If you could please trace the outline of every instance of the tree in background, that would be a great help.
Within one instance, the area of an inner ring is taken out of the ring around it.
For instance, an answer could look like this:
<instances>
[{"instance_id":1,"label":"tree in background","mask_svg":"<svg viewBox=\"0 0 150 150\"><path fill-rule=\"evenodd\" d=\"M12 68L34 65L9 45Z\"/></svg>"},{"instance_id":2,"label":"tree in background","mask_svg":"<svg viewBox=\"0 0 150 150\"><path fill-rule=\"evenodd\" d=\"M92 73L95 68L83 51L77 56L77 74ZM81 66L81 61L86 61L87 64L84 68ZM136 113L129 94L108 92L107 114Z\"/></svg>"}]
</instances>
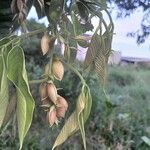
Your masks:
<instances>
[{"instance_id":1,"label":"tree in background","mask_svg":"<svg viewBox=\"0 0 150 150\"><path fill-rule=\"evenodd\" d=\"M150 1L148 0L109 0L107 1L111 4L115 4L115 8L116 6L118 10L118 17L125 18L123 17L129 16L134 13L137 9L142 8L143 12L143 17L141 21L141 29L138 30L134 33L130 33L127 35L131 36L136 37L137 41L138 44L143 43L144 43L147 38L149 37L150 33L150 18L149 20L150 16Z\"/></svg>"}]
</instances>

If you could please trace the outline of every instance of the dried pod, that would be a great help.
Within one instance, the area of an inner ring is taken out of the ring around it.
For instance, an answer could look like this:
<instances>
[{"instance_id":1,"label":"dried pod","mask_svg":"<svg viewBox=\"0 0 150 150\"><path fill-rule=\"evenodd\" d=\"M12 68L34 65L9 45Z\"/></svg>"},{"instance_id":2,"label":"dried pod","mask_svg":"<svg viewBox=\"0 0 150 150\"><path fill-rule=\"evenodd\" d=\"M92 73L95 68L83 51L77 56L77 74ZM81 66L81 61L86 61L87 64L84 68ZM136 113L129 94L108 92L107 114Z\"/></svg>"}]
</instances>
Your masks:
<instances>
[{"instance_id":1,"label":"dried pod","mask_svg":"<svg viewBox=\"0 0 150 150\"><path fill-rule=\"evenodd\" d=\"M49 50L49 48L50 36L48 34L44 34L44 35L41 40L41 49L44 56Z\"/></svg>"},{"instance_id":2,"label":"dried pod","mask_svg":"<svg viewBox=\"0 0 150 150\"><path fill-rule=\"evenodd\" d=\"M48 83L47 86L47 92L50 99L54 104L56 104L57 98L57 90L54 84L52 83Z\"/></svg>"},{"instance_id":3,"label":"dried pod","mask_svg":"<svg viewBox=\"0 0 150 150\"><path fill-rule=\"evenodd\" d=\"M51 105L49 97L48 97L43 100L42 101L42 105L40 105L44 108L50 108Z\"/></svg>"},{"instance_id":4,"label":"dried pod","mask_svg":"<svg viewBox=\"0 0 150 150\"><path fill-rule=\"evenodd\" d=\"M58 94L56 105L58 107L64 107L66 111L68 108L68 104L66 100L62 97L59 95Z\"/></svg>"},{"instance_id":5,"label":"dried pod","mask_svg":"<svg viewBox=\"0 0 150 150\"><path fill-rule=\"evenodd\" d=\"M54 60L52 64L52 72L55 78L60 81L62 80L64 73L64 67L61 61L58 60Z\"/></svg>"},{"instance_id":6,"label":"dried pod","mask_svg":"<svg viewBox=\"0 0 150 150\"><path fill-rule=\"evenodd\" d=\"M47 98L48 97L47 90L47 83L45 82L43 83L41 83L39 88L39 92L41 97L41 100L43 100Z\"/></svg>"},{"instance_id":7,"label":"dried pod","mask_svg":"<svg viewBox=\"0 0 150 150\"><path fill-rule=\"evenodd\" d=\"M50 125L50 126L54 126L52 125L57 121L56 110L55 106L51 106L50 110L47 112L47 120Z\"/></svg>"},{"instance_id":8,"label":"dried pod","mask_svg":"<svg viewBox=\"0 0 150 150\"><path fill-rule=\"evenodd\" d=\"M66 109L65 107L57 107L56 109L56 113L57 117L61 117L64 118L65 117Z\"/></svg>"}]
</instances>

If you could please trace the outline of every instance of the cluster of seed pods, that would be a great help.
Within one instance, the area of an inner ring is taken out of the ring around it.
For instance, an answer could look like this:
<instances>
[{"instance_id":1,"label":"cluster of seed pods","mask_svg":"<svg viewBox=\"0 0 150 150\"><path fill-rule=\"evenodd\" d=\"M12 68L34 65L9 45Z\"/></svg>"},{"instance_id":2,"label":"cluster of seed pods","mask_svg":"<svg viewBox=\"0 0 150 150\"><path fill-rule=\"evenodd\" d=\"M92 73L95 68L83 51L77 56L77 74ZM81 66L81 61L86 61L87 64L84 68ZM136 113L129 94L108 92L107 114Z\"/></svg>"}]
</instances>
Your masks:
<instances>
[{"instance_id":1,"label":"cluster of seed pods","mask_svg":"<svg viewBox=\"0 0 150 150\"><path fill-rule=\"evenodd\" d=\"M42 104L42 106L47 113L47 120L50 126L53 126L54 124L58 124L59 118L64 118L65 116L65 114L68 108L68 104L67 102L62 96L58 95L56 86L54 84L52 80L49 81L45 82L44 82L40 84L39 90L41 98ZM51 72L55 79L61 81L63 77L64 73L64 69L63 65L60 60L56 59L52 62Z\"/></svg>"}]
</instances>

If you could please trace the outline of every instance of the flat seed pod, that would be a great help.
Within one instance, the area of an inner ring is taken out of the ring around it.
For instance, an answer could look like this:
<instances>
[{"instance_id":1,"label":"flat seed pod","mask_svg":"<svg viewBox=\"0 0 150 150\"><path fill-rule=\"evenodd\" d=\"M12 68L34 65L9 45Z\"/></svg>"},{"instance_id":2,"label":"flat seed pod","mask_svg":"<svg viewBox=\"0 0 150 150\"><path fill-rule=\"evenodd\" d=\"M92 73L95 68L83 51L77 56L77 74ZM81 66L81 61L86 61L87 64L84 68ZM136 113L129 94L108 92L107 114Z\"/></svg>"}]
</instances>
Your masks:
<instances>
[{"instance_id":1,"label":"flat seed pod","mask_svg":"<svg viewBox=\"0 0 150 150\"><path fill-rule=\"evenodd\" d=\"M57 90L54 84L52 83L48 83L47 86L47 90L48 96L53 103L56 104L57 98Z\"/></svg>"},{"instance_id":2,"label":"flat seed pod","mask_svg":"<svg viewBox=\"0 0 150 150\"><path fill-rule=\"evenodd\" d=\"M41 97L41 100L43 100L47 98L48 97L47 90L47 83L41 83L39 88L39 92Z\"/></svg>"},{"instance_id":3,"label":"flat seed pod","mask_svg":"<svg viewBox=\"0 0 150 150\"><path fill-rule=\"evenodd\" d=\"M57 60L54 60L52 64L52 72L54 76L57 80L61 81L64 75L64 67L61 61Z\"/></svg>"},{"instance_id":4,"label":"flat seed pod","mask_svg":"<svg viewBox=\"0 0 150 150\"><path fill-rule=\"evenodd\" d=\"M43 55L47 54L48 50L49 52L49 48L50 36L48 34L44 34L44 35L41 40L41 48Z\"/></svg>"},{"instance_id":5,"label":"flat seed pod","mask_svg":"<svg viewBox=\"0 0 150 150\"><path fill-rule=\"evenodd\" d=\"M66 111L65 107L57 107L56 109L56 113L57 117L61 117L64 118L65 116Z\"/></svg>"},{"instance_id":6,"label":"flat seed pod","mask_svg":"<svg viewBox=\"0 0 150 150\"><path fill-rule=\"evenodd\" d=\"M50 110L47 112L47 120L51 127L52 125L53 127L54 122L55 123L57 119L56 113L56 109L55 106L51 106Z\"/></svg>"},{"instance_id":7,"label":"flat seed pod","mask_svg":"<svg viewBox=\"0 0 150 150\"><path fill-rule=\"evenodd\" d=\"M66 111L68 108L68 104L66 100L62 97L59 95L58 94L56 105L58 107L64 107Z\"/></svg>"}]
</instances>

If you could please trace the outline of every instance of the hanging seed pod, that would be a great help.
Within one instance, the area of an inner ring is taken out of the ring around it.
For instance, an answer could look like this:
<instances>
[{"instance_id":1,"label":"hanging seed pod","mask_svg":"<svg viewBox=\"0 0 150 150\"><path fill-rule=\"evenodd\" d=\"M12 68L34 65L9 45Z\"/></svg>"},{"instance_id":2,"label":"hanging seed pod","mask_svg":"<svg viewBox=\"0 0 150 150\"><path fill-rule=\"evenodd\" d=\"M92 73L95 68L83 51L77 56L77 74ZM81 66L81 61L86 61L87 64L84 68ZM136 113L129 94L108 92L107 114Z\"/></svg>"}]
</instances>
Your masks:
<instances>
[{"instance_id":1,"label":"hanging seed pod","mask_svg":"<svg viewBox=\"0 0 150 150\"><path fill-rule=\"evenodd\" d=\"M66 111L65 107L57 107L56 109L56 113L57 117L61 117L64 118L65 116Z\"/></svg>"},{"instance_id":2,"label":"hanging seed pod","mask_svg":"<svg viewBox=\"0 0 150 150\"><path fill-rule=\"evenodd\" d=\"M64 75L64 67L61 61L57 60L54 60L52 64L52 72L54 76L57 80L61 81Z\"/></svg>"},{"instance_id":3,"label":"hanging seed pod","mask_svg":"<svg viewBox=\"0 0 150 150\"><path fill-rule=\"evenodd\" d=\"M58 108L61 107L65 108L65 112L68 108L68 104L66 100L62 97L59 95L58 94L56 105Z\"/></svg>"},{"instance_id":4,"label":"hanging seed pod","mask_svg":"<svg viewBox=\"0 0 150 150\"><path fill-rule=\"evenodd\" d=\"M50 125L50 127L54 125L53 124L57 121L56 110L55 106L51 106L50 110L47 112L47 120Z\"/></svg>"},{"instance_id":5,"label":"hanging seed pod","mask_svg":"<svg viewBox=\"0 0 150 150\"><path fill-rule=\"evenodd\" d=\"M41 49L44 56L49 50L49 48L50 36L48 34L44 34L44 35L41 40Z\"/></svg>"},{"instance_id":6,"label":"hanging seed pod","mask_svg":"<svg viewBox=\"0 0 150 150\"><path fill-rule=\"evenodd\" d=\"M48 96L53 103L56 104L57 98L57 90L55 86L52 82L48 83L47 84L47 90Z\"/></svg>"},{"instance_id":7,"label":"hanging seed pod","mask_svg":"<svg viewBox=\"0 0 150 150\"><path fill-rule=\"evenodd\" d=\"M42 103L41 107L48 109L46 108L50 108L51 105L49 97L48 97L42 101Z\"/></svg>"},{"instance_id":8,"label":"hanging seed pod","mask_svg":"<svg viewBox=\"0 0 150 150\"><path fill-rule=\"evenodd\" d=\"M42 101L48 97L47 90L47 83L45 82L43 83L41 83L39 89L39 91L41 98Z\"/></svg>"}]
</instances>

